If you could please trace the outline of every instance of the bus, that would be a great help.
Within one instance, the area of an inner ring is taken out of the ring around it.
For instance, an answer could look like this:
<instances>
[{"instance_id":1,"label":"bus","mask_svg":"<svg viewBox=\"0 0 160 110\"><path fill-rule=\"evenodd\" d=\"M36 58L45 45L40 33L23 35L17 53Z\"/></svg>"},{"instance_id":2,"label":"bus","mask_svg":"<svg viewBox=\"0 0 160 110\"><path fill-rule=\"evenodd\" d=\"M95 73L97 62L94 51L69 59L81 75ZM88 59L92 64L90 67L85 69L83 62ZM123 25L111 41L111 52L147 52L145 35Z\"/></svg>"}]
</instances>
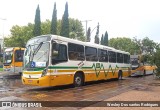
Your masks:
<instances>
[{"instance_id":1,"label":"bus","mask_svg":"<svg viewBox=\"0 0 160 110\"><path fill-rule=\"evenodd\" d=\"M72 84L76 87L81 86L85 84L85 82L101 80L105 80L113 78L120 79L118 78L130 76L131 72L130 55L130 53L118 50L115 49L107 46L100 45L88 42L84 42L56 35L41 35L43 36L38 36L31 39L27 42L26 47L24 54L24 66L22 78L22 83L27 85L42 86L55 86Z\"/></svg>"},{"instance_id":2,"label":"bus","mask_svg":"<svg viewBox=\"0 0 160 110\"><path fill-rule=\"evenodd\" d=\"M8 47L10 48L6 48L3 55L4 55L3 58L4 56L3 67L3 71L8 72L6 73L16 74L20 74L22 73L23 63L23 58L24 48L18 47Z\"/></svg>"},{"instance_id":3,"label":"bus","mask_svg":"<svg viewBox=\"0 0 160 110\"><path fill-rule=\"evenodd\" d=\"M130 58L132 66L132 72L131 76L141 76L144 75L142 76L152 74L155 72L156 66L154 65L149 64L151 63L143 62L141 60L141 55L132 55L130 56L131 60Z\"/></svg>"}]
</instances>

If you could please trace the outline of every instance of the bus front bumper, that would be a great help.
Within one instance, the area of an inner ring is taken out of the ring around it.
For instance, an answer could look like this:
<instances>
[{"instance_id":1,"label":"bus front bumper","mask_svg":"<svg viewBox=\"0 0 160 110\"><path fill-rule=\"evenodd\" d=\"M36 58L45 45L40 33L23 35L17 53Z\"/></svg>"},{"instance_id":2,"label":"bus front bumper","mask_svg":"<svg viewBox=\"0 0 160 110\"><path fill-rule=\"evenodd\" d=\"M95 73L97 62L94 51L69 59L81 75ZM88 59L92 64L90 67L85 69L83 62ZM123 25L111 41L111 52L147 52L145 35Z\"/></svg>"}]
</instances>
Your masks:
<instances>
[{"instance_id":1,"label":"bus front bumper","mask_svg":"<svg viewBox=\"0 0 160 110\"><path fill-rule=\"evenodd\" d=\"M33 78L35 79L31 78L26 78L22 76L22 83L26 85L30 85L39 86L50 86L50 77L48 76L44 76L40 78Z\"/></svg>"}]
</instances>

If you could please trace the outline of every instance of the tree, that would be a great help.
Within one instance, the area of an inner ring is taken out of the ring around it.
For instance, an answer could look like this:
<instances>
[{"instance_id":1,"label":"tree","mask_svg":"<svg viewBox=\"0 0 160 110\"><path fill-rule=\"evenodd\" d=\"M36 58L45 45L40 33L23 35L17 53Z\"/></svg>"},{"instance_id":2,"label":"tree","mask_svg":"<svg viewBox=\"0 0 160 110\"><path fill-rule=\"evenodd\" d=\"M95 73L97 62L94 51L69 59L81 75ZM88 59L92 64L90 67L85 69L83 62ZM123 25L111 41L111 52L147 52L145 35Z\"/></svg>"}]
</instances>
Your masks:
<instances>
[{"instance_id":1,"label":"tree","mask_svg":"<svg viewBox=\"0 0 160 110\"><path fill-rule=\"evenodd\" d=\"M57 32L57 16L56 3L54 3L54 8L52 16L51 27L51 34L55 34L56 36Z\"/></svg>"},{"instance_id":2,"label":"tree","mask_svg":"<svg viewBox=\"0 0 160 110\"><path fill-rule=\"evenodd\" d=\"M105 46L108 46L108 34L106 30L104 38L104 42L103 40Z\"/></svg>"},{"instance_id":3,"label":"tree","mask_svg":"<svg viewBox=\"0 0 160 110\"><path fill-rule=\"evenodd\" d=\"M136 44L132 39L125 37L119 37L115 38L111 38L109 41L109 46L112 47L116 48L117 49L129 52L130 54L134 54L135 53L139 50L136 45Z\"/></svg>"},{"instance_id":4,"label":"tree","mask_svg":"<svg viewBox=\"0 0 160 110\"><path fill-rule=\"evenodd\" d=\"M87 33L87 37L86 41L89 42L90 42L91 30L91 28L89 26Z\"/></svg>"},{"instance_id":5,"label":"tree","mask_svg":"<svg viewBox=\"0 0 160 110\"><path fill-rule=\"evenodd\" d=\"M101 45L104 45L104 38L102 33L101 41Z\"/></svg>"},{"instance_id":6,"label":"tree","mask_svg":"<svg viewBox=\"0 0 160 110\"><path fill-rule=\"evenodd\" d=\"M34 25L30 23L29 22L27 26L20 26L16 25L12 27L10 31L11 31L11 36L5 37L4 42L5 42L5 46L8 47L25 47L26 44L29 39L33 37L33 33Z\"/></svg>"},{"instance_id":7,"label":"tree","mask_svg":"<svg viewBox=\"0 0 160 110\"><path fill-rule=\"evenodd\" d=\"M139 48L139 53L137 54L152 54L154 51L156 47L156 43L152 40L151 40L147 37L146 37L141 40L142 39L137 39L135 36L133 40L136 44L137 48Z\"/></svg>"},{"instance_id":8,"label":"tree","mask_svg":"<svg viewBox=\"0 0 160 110\"><path fill-rule=\"evenodd\" d=\"M150 57L153 59L151 60L153 65L154 64L157 66L155 74L157 78L160 78L160 44L156 44L155 48L156 50L152 56L154 57Z\"/></svg>"},{"instance_id":9,"label":"tree","mask_svg":"<svg viewBox=\"0 0 160 110\"><path fill-rule=\"evenodd\" d=\"M84 37L83 27L81 21L77 20L79 19L69 18L69 36L70 38L79 39L83 36Z\"/></svg>"},{"instance_id":10,"label":"tree","mask_svg":"<svg viewBox=\"0 0 160 110\"><path fill-rule=\"evenodd\" d=\"M69 37L69 22L68 15L69 17L68 12L68 3L66 2L64 14L62 18L62 22L61 26L62 24L61 29L60 35L65 37Z\"/></svg>"},{"instance_id":11,"label":"tree","mask_svg":"<svg viewBox=\"0 0 160 110\"><path fill-rule=\"evenodd\" d=\"M35 23L33 33L34 36L37 36L41 35L41 25L40 12L39 5L38 5L36 10L35 19Z\"/></svg>"},{"instance_id":12,"label":"tree","mask_svg":"<svg viewBox=\"0 0 160 110\"><path fill-rule=\"evenodd\" d=\"M97 31L95 37L95 43L98 44L99 44L99 22L97 26Z\"/></svg>"},{"instance_id":13,"label":"tree","mask_svg":"<svg viewBox=\"0 0 160 110\"><path fill-rule=\"evenodd\" d=\"M4 39L5 45L5 46L10 47L17 47L15 46L25 47L26 44L28 40L32 38L33 36L34 38L33 32L34 28L34 24L30 23L27 24L29 25L24 26L20 26L16 25L12 27L10 31L11 33L12 34ZM72 28L74 24L76 30L74 31L77 33L76 36L78 40L85 41L84 33L83 31L83 27L80 21L76 19L70 18L69 19L69 23L72 25L69 25L70 32L72 32ZM49 20L47 20L41 23L41 34L45 35L46 34L50 34L51 26L51 21ZM61 34L60 33L61 25L61 20L58 20L57 23L57 35ZM72 35L69 37L73 37ZM75 40L75 37L74 38Z\"/></svg>"},{"instance_id":14,"label":"tree","mask_svg":"<svg viewBox=\"0 0 160 110\"><path fill-rule=\"evenodd\" d=\"M47 19L47 20L41 23L41 31L42 35L49 34L51 34L51 21Z\"/></svg>"}]
</instances>

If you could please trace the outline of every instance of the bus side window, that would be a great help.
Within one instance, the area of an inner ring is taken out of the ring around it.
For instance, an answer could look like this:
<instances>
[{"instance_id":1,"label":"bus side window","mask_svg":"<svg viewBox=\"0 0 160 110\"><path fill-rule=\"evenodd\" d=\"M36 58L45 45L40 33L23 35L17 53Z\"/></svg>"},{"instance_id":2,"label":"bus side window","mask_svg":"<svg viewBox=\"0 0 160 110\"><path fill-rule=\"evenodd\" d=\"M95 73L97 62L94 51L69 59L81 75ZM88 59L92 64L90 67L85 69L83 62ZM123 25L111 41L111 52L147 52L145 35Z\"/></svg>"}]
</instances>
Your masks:
<instances>
[{"instance_id":1,"label":"bus side window","mask_svg":"<svg viewBox=\"0 0 160 110\"><path fill-rule=\"evenodd\" d=\"M68 51L69 59L72 60L84 60L84 46L82 45L70 43L68 43Z\"/></svg>"},{"instance_id":2,"label":"bus side window","mask_svg":"<svg viewBox=\"0 0 160 110\"><path fill-rule=\"evenodd\" d=\"M121 53L117 53L117 63L123 63L124 61L124 55Z\"/></svg>"},{"instance_id":3,"label":"bus side window","mask_svg":"<svg viewBox=\"0 0 160 110\"><path fill-rule=\"evenodd\" d=\"M59 63L60 62L64 62L68 60L67 57L67 49L66 45L53 43L52 48L52 64Z\"/></svg>"},{"instance_id":4,"label":"bus side window","mask_svg":"<svg viewBox=\"0 0 160 110\"><path fill-rule=\"evenodd\" d=\"M87 61L98 61L97 53L97 49L95 48L86 46L85 49L86 62Z\"/></svg>"},{"instance_id":5,"label":"bus side window","mask_svg":"<svg viewBox=\"0 0 160 110\"><path fill-rule=\"evenodd\" d=\"M107 50L98 49L98 57L100 62L108 62L108 54Z\"/></svg>"},{"instance_id":6,"label":"bus side window","mask_svg":"<svg viewBox=\"0 0 160 110\"><path fill-rule=\"evenodd\" d=\"M114 63L116 63L116 53L112 51L108 51L109 57L109 62Z\"/></svg>"}]
</instances>

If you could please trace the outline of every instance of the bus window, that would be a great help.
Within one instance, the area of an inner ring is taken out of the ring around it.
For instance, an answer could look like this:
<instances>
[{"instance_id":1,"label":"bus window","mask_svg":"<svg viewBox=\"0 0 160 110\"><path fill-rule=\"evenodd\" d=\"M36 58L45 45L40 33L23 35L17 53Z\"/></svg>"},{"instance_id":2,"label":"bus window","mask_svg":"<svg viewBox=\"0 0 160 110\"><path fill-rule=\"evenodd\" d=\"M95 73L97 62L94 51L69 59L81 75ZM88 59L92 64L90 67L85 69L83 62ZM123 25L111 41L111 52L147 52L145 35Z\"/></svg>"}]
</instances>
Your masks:
<instances>
[{"instance_id":1,"label":"bus window","mask_svg":"<svg viewBox=\"0 0 160 110\"><path fill-rule=\"evenodd\" d=\"M23 58L24 50L16 50L15 53L15 62L22 62L23 60Z\"/></svg>"},{"instance_id":2,"label":"bus window","mask_svg":"<svg viewBox=\"0 0 160 110\"><path fill-rule=\"evenodd\" d=\"M109 62L116 63L116 53L112 51L108 51L109 57Z\"/></svg>"},{"instance_id":3,"label":"bus window","mask_svg":"<svg viewBox=\"0 0 160 110\"><path fill-rule=\"evenodd\" d=\"M96 48L88 47L86 45L85 50L86 61L98 61L97 54L97 49Z\"/></svg>"},{"instance_id":4,"label":"bus window","mask_svg":"<svg viewBox=\"0 0 160 110\"><path fill-rule=\"evenodd\" d=\"M67 49L66 45L53 43L52 48L52 64L59 63L60 62L64 62L68 60L67 57Z\"/></svg>"},{"instance_id":5,"label":"bus window","mask_svg":"<svg viewBox=\"0 0 160 110\"><path fill-rule=\"evenodd\" d=\"M124 58L122 53L117 53L117 63L123 63L123 59L124 61L123 57Z\"/></svg>"},{"instance_id":6,"label":"bus window","mask_svg":"<svg viewBox=\"0 0 160 110\"><path fill-rule=\"evenodd\" d=\"M107 50L98 49L98 57L100 62L108 62L108 54Z\"/></svg>"},{"instance_id":7,"label":"bus window","mask_svg":"<svg viewBox=\"0 0 160 110\"><path fill-rule=\"evenodd\" d=\"M126 54L124 54L124 63L125 63L129 64L130 62L130 56Z\"/></svg>"},{"instance_id":8,"label":"bus window","mask_svg":"<svg viewBox=\"0 0 160 110\"><path fill-rule=\"evenodd\" d=\"M68 51L69 59L72 60L84 60L84 46L76 44L70 43L68 43Z\"/></svg>"},{"instance_id":9,"label":"bus window","mask_svg":"<svg viewBox=\"0 0 160 110\"><path fill-rule=\"evenodd\" d=\"M4 59L4 63L10 64L12 62L13 52L11 51L7 51L9 52L5 52L5 54L3 55L5 55Z\"/></svg>"}]
</instances>

